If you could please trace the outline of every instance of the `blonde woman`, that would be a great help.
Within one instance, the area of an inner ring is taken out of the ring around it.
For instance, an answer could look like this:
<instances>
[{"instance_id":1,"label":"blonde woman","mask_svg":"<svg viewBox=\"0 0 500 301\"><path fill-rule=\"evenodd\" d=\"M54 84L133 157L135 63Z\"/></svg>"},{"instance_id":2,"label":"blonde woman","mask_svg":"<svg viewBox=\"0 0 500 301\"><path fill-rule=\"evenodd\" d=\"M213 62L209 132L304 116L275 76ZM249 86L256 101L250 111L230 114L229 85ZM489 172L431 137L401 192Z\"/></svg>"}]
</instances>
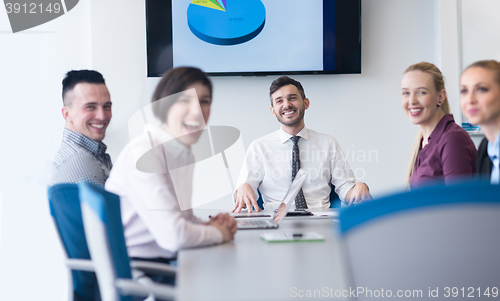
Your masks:
<instances>
[{"instance_id":1,"label":"blonde woman","mask_svg":"<svg viewBox=\"0 0 500 301\"><path fill-rule=\"evenodd\" d=\"M427 62L422 62L410 66L405 70L401 85L402 105L405 112L412 123L418 125L419 129L408 167L406 182L413 189L428 184L447 183L456 178L471 178L476 171L476 149L468 134L459 126L455 122L450 110L442 74L436 66Z\"/></svg>"},{"instance_id":2,"label":"blonde woman","mask_svg":"<svg viewBox=\"0 0 500 301\"><path fill-rule=\"evenodd\" d=\"M500 130L500 63L492 60L474 62L462 74L460 81L461 105L462 111L471 124L480 125L481 129L485 134L485 137L481 143L478 150L477 165L478 174L490 179L492 184L499 184Z\"/></svg>"}]
</instances>

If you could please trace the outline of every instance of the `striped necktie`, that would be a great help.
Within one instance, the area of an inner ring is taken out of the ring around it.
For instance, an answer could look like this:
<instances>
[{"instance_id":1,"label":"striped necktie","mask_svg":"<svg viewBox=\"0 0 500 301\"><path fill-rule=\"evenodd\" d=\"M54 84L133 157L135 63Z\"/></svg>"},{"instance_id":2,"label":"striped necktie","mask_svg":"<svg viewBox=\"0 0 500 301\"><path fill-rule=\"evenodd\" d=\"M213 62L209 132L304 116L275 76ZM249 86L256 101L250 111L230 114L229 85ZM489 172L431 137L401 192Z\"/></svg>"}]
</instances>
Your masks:
<instances>
[{"instance_id":1,"label":"striped necktie","mask_svg":"<svg viewBox=\"0 0 500 301\"><path fill-rule=\"evenodd\" d=\"M294 136L290 138L293 143L292 158L292 182L295 178L297 173L300 168L300 155L299 151L298 142L300 138L300 136ZM308 207L305 199L303 193L302 188L300 188L300 190L295 200L296 209L307 209Z\"/></svg>"}]
</instances>

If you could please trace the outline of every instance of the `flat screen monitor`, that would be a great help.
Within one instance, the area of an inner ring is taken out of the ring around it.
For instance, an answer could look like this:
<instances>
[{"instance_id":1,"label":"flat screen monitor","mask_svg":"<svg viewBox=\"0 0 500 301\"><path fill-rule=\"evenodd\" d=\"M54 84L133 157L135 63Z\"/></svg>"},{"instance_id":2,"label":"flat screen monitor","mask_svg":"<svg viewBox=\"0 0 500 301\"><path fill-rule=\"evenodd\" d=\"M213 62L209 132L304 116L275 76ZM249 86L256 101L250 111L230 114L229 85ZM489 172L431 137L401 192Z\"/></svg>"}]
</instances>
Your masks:
<instances>
[{"instance_id":1,"label":"flat screen monitor","mask_svg":"<svg viewBox=\"0 0 500 301\"><path fill-rule=\"evenodd\" d=\"M182 66L195 66L214 76L244 75L253 76L290 74L340 74L361 73L361 0L146 0L147 57L148 77L158 77L170 68Z\"/></svg>"}]
</instances>

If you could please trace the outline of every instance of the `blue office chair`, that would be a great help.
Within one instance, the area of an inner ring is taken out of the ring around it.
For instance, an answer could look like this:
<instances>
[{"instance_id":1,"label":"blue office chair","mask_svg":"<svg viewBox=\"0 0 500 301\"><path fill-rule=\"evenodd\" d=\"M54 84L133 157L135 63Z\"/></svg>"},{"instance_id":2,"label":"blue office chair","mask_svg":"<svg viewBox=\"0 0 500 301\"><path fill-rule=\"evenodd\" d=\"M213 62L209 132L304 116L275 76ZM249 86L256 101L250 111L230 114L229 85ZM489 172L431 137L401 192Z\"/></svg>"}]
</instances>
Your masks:
<instances>
[{"instance_id":1,"label":"blue office chair","mask_svg":"<svg viewBox=\"0 0 500 301\"><path fill-rule=\"evenodd\" d=\"M335 191L335 186L330 184L331 188L330 198L330 207L328 208L340 208L341 206L341 202L340 198L336 192Z\"/></svg>"},{"instance_id":2,"label":"blue office chair","mask_svg":"<svg viewBox=\"0 0 500 301\"><path fill-rule=\"evenodd\" d=\"M60 241L62 245L65 256L65 264L68 269L69 281L69 295L68 300L80 301L81 300L89 301L94 300L100 300L98 287L96 278L85 238L78 193L78 186L75 184L58 184L48 188L48 197L51 215L54 221Z\"/></svg>"},{"instance_id":3,"label":"blue office chair","mask_svg":"<svg viewBox=\"0 0 500 301\"><path fill-rule=\"evenodd\" d=\"M85 236L80 204L78 184L58 184L48 188L48 196L50 211L62 246L65 257L65 264L68 269L69 285L68 294L69 292L68 300L73 301L97 301L101 300L98 285ZM169 277L175 277L175 268L170 266L152 262L135 260L131 263L134 269L150 274L163 275Z\"/></svg>"},{"instance_id":4,"label":"blue office chair","mask_svg":"<svg viewBox=\"0 0 500 301\"><path fill-rule=\"evenodd\" d=\"M358 295L359 300L373 299L374 294L380 295L382 288L394 297L398 294L411 294L425 299L437 292L442 300L448 286L451 295L455 286L462 295L461 288L465 288L465 297L471 292L469 288L474 287L472 294L478 297L477 289L481 288L481 299L486 288L498 287L500 276L500 186L482 182L472 182L445 186L428 187L375 200L341 210L339 217L339 229L350 281L349 286L372 290Z\"/></svg>"},{"instance_id":5,"label":"blue office chair","mask_svg":"<svg viewBox=\"0 0 500 301\"><path fill-rule=\"evenodd\" d=\"M261 210L264 210L263 201L263 199L259 189L257 189L257 191L259 196L257 200L257 203L258 205ZM253 205L252 208L254 207Z\"/></svg>"},{"instance_id":6,"label":"blue office chair","mask_svg":"<svg viewBox=\"0 0 500 301\"><path fill-rule=\"evenodd\" d=\"M150 281L143 282L132 278L131 262L127 252L121 217L119 196L106 191L102 188L89 183L81 182L79 184L81 205L86 236L94 264L103 301L125 301L132 300L132 296L147 297L152 294L155 298L166 300L174 300L175 290L173 286L157 284ZM152 268L161 264L150 263ZM165 266L164 270L168 273L169 269ZM175 272L175 267L169 270Z\"/></svg>"}]
</instances>

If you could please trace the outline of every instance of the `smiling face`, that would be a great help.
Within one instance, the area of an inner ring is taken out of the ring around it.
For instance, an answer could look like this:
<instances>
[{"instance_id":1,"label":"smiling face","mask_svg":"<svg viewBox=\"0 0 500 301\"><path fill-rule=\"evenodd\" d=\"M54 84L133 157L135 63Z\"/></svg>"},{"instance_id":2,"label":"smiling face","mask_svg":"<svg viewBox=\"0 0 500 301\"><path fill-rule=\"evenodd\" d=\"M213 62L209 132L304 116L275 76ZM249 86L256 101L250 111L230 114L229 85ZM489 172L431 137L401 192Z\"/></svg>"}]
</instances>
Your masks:
<instances>
[{"instance_id":1,"label":"smiling face","mask_svg":"<svg viewBox=\"0 0 500 301\"><path fill-rule=\"evenodd\" d=\"M81 134L95 141L101 142L105 136L106 129L112 117L110 94L105 84L78 83L72 90L67 92L65 97L68 105L64 106L62 110L63 116L66 121L66 128L73 131Z\"/></svg>"},{"instance_id":2,"label":"smiling face","mask_svg":"<svg viewBox=\"0 0 500 301\"><path fill-rule=\"evenodd\" d=\"M307 110L309 106L309 100L306 98L303 100L296 86L291 84L282 87L274 92L271 96L273 106L271 108L272 113L283 126L288 127L303 127L304 121L305 110Z\"/></svg>"},{"instance_id":3,"label":"smiling face","mask_svg":"<svg viewBox=\"0 0 500 301\"><path fill-rule=\"evenodd\" d=\"M473 67L466 70L462 75L460 81L461 107L463 113L470 123L477 125L486 126L500 123L500 85L495 79L495 74L493 71L479 67Z\"/></svg>"},{"instance_id":4,"label":"smiling face","mask_svg":"<svg viewBox=\"0 0 500 301\"><path fill-rule=\"evenodd\" d=\"M417 70L413 70L404 74L401 85L401 98L402 106L409 119L412 123L424 126L439 121L442 116L442 110L437 106L442 104L446 98L446 94L445 90L437 91L436 90L432 74Z\"/></svg>"},{"instance_id":5,"label":"smiling face","mask_svg":"<svg viewBox=\"0 0 500 301\"><path fill-rule=\"evenodd\" d=\"M167 113L166 119L162 126L166 131L184 145L189 146L197 142L209 118L212 100L210 91L207 86L200 83L195 83L187 88L177 100L170 108Z\"/></svg>"}]
</instances>

